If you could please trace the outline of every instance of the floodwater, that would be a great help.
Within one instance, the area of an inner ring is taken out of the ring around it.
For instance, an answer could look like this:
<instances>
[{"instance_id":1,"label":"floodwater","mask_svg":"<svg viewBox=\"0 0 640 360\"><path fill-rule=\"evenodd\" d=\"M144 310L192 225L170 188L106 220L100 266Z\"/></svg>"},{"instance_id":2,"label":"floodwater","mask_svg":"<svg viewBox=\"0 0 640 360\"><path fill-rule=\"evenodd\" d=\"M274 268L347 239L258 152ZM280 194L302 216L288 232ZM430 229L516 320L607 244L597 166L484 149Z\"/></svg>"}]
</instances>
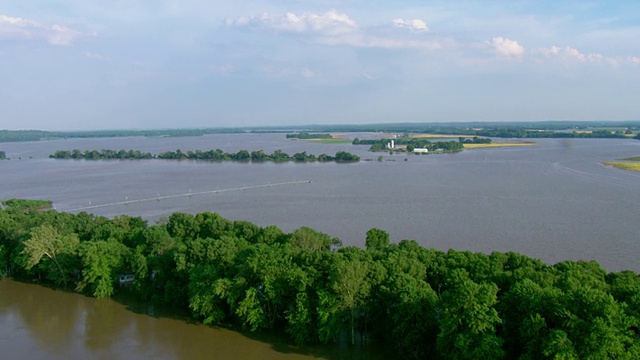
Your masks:
<instances>
[{"instance_id":1,"label":"floodwater","mask_svg":"<svg viewBox=\"0 0 640 360\"><path fill-rule=\"evenodd\" d=\"M392 240L413 239L425 246L443 250L451 248L489 253L493 251L515 251L553 263L564 260L595 259L609 271L631 270L640 271L640 228L637 223L640 209L640 174L603 166L601 162L640 155L640 141L631 139L538 139L537 146L467 150L454 154L413 155L383 154L383 161L376 161L380 153L369 153L367 147L348 144L325 144L287 140L283 134L226 134L181 138L126 138L80 139L0 144L10 160L0 162L0 199L15 198L50 199L58 211L85 211L110 217L122 214L138 216L153 222L177 211L192 213L211 211L233 220L247 220L261 226L275 225L288 232L305 225L341 239L344 245L364 246L366 230L375 227L389 231ZM301 151L316 155L344 150L360 155L364 161L352 164L318 163L250 163L153 160L54 160L46 157L57 150L130 149L153 152L221 149L226 152L262 150L269 154L278 148L291 155Z\"/></svg>"},{"instance_id":2,"label":"floodwater","mask_svg":"<svg viewBox=\"0 0 640 360\"><path fill-rule=\"evenodd\" d=\"M134 307L108 299L89 298L76 294L53 290L39 285L22 283L7 279L0 279L0 356L3 360L74 359L182 359L187 360L210 359L281 359L285 360L334 359L379 359L371 349L364 350L356 348L331 346L317 347L299 347L288 345L281 339L267 335L259 335L252 337L230 330L191 323L179 318L147 315L148 309L141 313Z\"/></svg>"},{"instance_id":3,"label":"floodwater","mask_svg":"<svg viewBox=\"0 0 640 360\"><path fill-rule=\"evenodd\" d=\"M393 241L412 239L429 248L480 251L516 251L552 263L569 259L595 259L609 271L640 270L640 226L640 174L602 166L601 162L640 155L640 141L605 139L540 139L536 146L467 150L460 153L419 156L383 154L383 161L376 161L380 154L367 152L368 147L345 144L323 144L286 140L283 134L231 134L187 138L134 138L82 139L0 144L10 160L0 162L0 199L23 198L52 200L57 211L85 211L110 217L122 214L140 216L152 223L177 211L192 213L211 211L233 220L248 220L261 226L275 225L288 232L305 225L340 238L345 245L364 246L366 230L375 227L387 230ZM189 323L183 319L160 317L148 309L140 310L113 300L94 299L6 279L0 281L0 346L2 359L208 359L212 358L243 359L374 358L372 353L341 347L291 347L275 337L249 337L238 332ZM268 154L279 148L290 155L302 151L317 155L345 150L360 155L364 161L353 164L318 163L298 164L248 163L151 160L97 161L47 159L56 150L75 150L130 149L153 152L221 149L225 152L263 150Z\"/></svg>"}]
</instances>

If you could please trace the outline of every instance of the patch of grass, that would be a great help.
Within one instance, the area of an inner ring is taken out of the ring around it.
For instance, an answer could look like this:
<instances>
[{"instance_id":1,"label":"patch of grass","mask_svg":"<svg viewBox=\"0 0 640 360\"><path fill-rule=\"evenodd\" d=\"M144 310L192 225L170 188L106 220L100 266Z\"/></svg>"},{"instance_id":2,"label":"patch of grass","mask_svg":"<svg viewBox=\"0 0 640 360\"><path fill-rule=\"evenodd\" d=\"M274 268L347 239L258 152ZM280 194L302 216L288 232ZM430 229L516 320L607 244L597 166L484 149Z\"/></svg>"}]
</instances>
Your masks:
<instances>
[{"instance_id":1,"label":"patch of grass","mask_svg":"<svg viewBox=\"0 0 640 360\"><path fill-rule=\"evenodd\" d=\"M520 142L516 143L501 143L479 144L464 144L464 149L485 148L508 147L512 147L529 146L536 145L536 143L532 142Z\"/></svg>"},{"instance_id":2,"label":"patch of grass","mask_svg":"<svg viewBox=\"0 0 640 360\"><path fill-rule=\"evenodd\" d=\"M625 161L640 161L640 156L634 156L636 157L632 157L620 159L618 160Z\"/></svg>"},{"instance_id":3,"label":"patch of grass","mask_svg":"<svg viewBox=\"0 0 640 360\"><path fill-rule=\"evenodd\" d=\"M604 162L603 164L607 166L611 166L622 170L633 171L640 172L640 162L621 162L615 161L617 162Z\"/></svg>"}]
</instances>

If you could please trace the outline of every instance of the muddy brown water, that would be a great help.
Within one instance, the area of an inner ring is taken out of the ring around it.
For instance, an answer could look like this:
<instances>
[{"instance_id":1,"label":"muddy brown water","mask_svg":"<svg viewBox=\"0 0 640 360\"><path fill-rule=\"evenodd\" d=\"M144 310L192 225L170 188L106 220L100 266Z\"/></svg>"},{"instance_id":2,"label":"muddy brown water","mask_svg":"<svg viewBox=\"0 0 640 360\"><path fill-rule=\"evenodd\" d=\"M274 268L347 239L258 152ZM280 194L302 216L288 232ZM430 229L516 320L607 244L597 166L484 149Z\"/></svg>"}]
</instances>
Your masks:
<instances>
[{"instance_id":1,"label":"muddy brown water","mask_svg":"<svg viewBox=\"0 0 640 360\"><path fill-rule=\"evenodd\" d=\"M198 324L176 315L152 315L141 313L139 304L127 304L109 299L95 299L72 293L52 289L36 284L23 283L8 279L0 279L0 358L4 360L23 359L272 359L368 359L382 358L374 346L366 349L342 346L292 346L279 336L267 334L247 334L227 329Z\"/></svg>"}]
</instances>

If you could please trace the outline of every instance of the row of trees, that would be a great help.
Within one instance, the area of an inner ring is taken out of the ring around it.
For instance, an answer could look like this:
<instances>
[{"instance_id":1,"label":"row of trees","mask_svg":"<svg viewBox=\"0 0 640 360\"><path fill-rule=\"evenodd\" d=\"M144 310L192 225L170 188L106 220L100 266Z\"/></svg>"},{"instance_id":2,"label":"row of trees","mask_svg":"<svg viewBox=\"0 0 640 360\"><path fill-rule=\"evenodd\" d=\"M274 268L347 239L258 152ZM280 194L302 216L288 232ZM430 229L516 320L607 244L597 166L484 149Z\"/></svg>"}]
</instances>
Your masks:
<instances>
[{"instance_id":1,"label":"row of trees","mask_svg":"<svg viewBox=\"0 0 640 360\"><path fill-rule=\"evenodd\" d=\"M356 162L360 160L359 156L343 151L338 152L333 156L323 154L316 156L305 152L297 153L292 156L279 150L275 150L272 154L266 154L263 150L253 151L241 150L236 153L226 153L219 149L206 151L199 150L183 152L179 149L175 151L169 151L154 155L148 152L145 153L138 150L121 150L117 151L113 150L87 150L83 152L77 149L71 151L59 150L50 155L49 158L60 159L84 159L88 160L105 159L170 159L179 160L183 159L217 161L245 161L262 162L266 161L281 162L291 161L302 162L312 162L316 161L323 162Z\"/></svg>"},{"instance_id":2,"label":"row of trees","mask_svg":"<svg viewBox=\"0 0 640 360\"><path fill-rule=\"evenodd\" d=\"M303 132L305 131L297 133L287 134L286 133L286 138L289 139L331 139L333 138L331 134L327 133L313 133Z\"/></svg>"},{"instance_id":3,"label":"row of trees","mask_svg":"<svg viewBox=\"0 0 640 360\"><path fill-rule=\"evenodd\" d=\"M82 151L78 149L75 149L70 151L64 150L58 150L48 156L49 158L58 159L83 159L87 160L108 159L152 159L156 157L148 152L142 152L138 150L126 150L122 149L118 151L106 149L99 150L88 150Z\"/></svg>"},{"instance_id":4,"label":"row of trees","mask_svg":"<svg viewBox=\"0 0 640 360\"><path fill-rule=\"evenodd\" d=\"M470 359L547 359L640 359L640 278L634 272L606 273L596 262L566 261L551 266L517 253L473 253L464 251L427 249L410 239L392 245L385 230L371 229L366 234L366 248L341 247L340 240L306 227L287 233L274 226L260 227L245 221L231 221L209 212L194 215L175 213L159 224L151 225L136 217L121 216L111 219L80 213L76 215L43 209L47 202L7 201L0 213L0 269L14 277L28 280L36 278L96 297L108 297L125 289L118 286L118 275L128 273L136 276L130 290L143 300L189 309L194 318L208 324L235 324L249 331L281 331L297 344L344 342L363 345L371 341L382 342L394 347L400 356L415 358Z\"/></svg>"},{"instance_id":5,"label":"row of trees","mask_svg":"<svg viewBox=\"0 0 640 360\"><path fill-rule=\"evenodd\" d=\"M474 137L470 139L470 138L459 137L459 142L463 143L464 144L489 144L492 142L491 138L480 138L476 136L474 136Z\"/></svg>"}]
</instances>

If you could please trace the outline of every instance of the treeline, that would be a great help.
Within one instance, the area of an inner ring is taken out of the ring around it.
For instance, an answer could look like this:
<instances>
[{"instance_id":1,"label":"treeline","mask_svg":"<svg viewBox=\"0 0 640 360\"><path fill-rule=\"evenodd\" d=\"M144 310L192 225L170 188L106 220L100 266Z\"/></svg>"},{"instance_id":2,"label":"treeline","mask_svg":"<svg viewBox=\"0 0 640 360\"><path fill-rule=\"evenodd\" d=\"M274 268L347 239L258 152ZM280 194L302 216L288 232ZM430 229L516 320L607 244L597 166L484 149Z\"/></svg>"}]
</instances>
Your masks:
<instances>
[{"instance_id":1,"label":"treeline","mask_svg":"<svg viewBox=\"0 0 640 360\"><path fill-rule=\"evenodd\" d=\"M477 122L455 123L403 123L381 124L347 125L312 125L299 127L301 131L314 136L322 134L310 134L310 132L372 132L395 133L425 133L449 135L481 136L514 138L536 138L547 137L576 138L622 138L626 135L639 134L640 122L636 121L579 122L567 121L544 121L542 122ZM27 141L33 141L53 139L144 136L160 137L169 136L198 136L212 134L239 133L288 133L292 131L291 127L274 126L272 127L250 128L173 129L149 130L114 130L57 132L34 130L0 130L0 142Z\"/></svg>"},{"instance_id":2,"label":"treeline","mask_svg":"<svg viewBox=\"0 0 640 360\"><path fill-rule=\"evenodd\" d=\"M141 136L148 137L176 137L199 136L211 134L241 133L254 132L262 132L260 131L250 131L249 129L235 128L214 128L210 129L171 129L149 130L107 130L85 131L51 131L29 130L0 130L0 142L9 142L32 141L58 139L81 138L129 137Z\"/></svg>"},{"instance_id":3,"label":"treeline","mask_svg":"<svg viewBox=\"0 0 640 360\"><path fill-rule=\"evenodd\" d=\"M327 133L315 133L302 132L298 133L286 134L286 138L289 139L332 139L332 135Z\"/></svg>"},{"instance_id":4,"label":"treeline","mask_svg":"<svg viewBox=\"0 0 640 360\"><path fill-rule=\"evenodd\" d=\"M307 126L305 130L310 131L335 132L373 132L397 134L426 133L447 135L488 136L478 132L487 131L493 133L492 137L526 137L531 132L548 131L536 136L540 137L552 137L554 132L564 133L595 131L594 135L580 135L590 137L610 137L607 133L611 134L616 132L628 134L638 133L640 129L640 121L535 121L533 122L467 122L445 123L389 123L354 125L321 125ZM564 135L564 137L570 137L575 135ZM497 135L502 131L502 136Z\"/></svg>"},{"instance_id":5,"label":"treeline","mask_svg":"<svg viewBox=\"0 0 640 360\"><path fill-rule=\"evenodd\" d=\"M288 234L274 226L260 227L245 221L231 221L209 212L192 215L174 212L166 221L151 226L138 217L119 216L112 219L94 216L83 212L76 215L43 209L50 203L19 200L4 201L5 208L0 211L0 269L14 277L26 280L38 279L96 297L109 297L121 291L131 291L142 300L188 309L193 317L207 324L235 324L249 331L281 331L297 344L345 342L363 344L373 341L395 348L399 357L451 359L640 359L640 278L633 272L606 273L595 261L566 261L550 266L538 260L516 253L473 253L464 251L427 249L410 239L392 245L385 230L371 229L366 234L366 248L341 247L339 240L304 226ZM119 274L134 274L134 280L128 288L118 286Z\"/></svg>"},{"instance_id":6,"label":"treeline","mask_svg":"<svg viewBox=\"0 0 640 360\"><path fill-rule=\"evenodd\" d=\"M0 151L0 160L2 160L6 159L6 155L5 151Z\"/></svg>"},{"instance_id":7,"label":"treeline","mask_svg":"<svg viewBox=\"0 0 640 360\"><path fill-rule=\"evenodd\" d=\"M180 160L184 159L214 161L242 161L263 162L267 161L278 162L285 162L289 161L302 162L338 162L342 163L353 162L357 162L360 160L359 156L343 151L339 151L333 156L325 154L321 154L317 156L303 152L297 153L291 156L279 150L275 150L272 154L267 154L262 150L253 151L241 150L236 153L226 153L219 149L206 151L197 150L184 152L180 150L163 152L159 154L155 155L148 152L143 152L136 150L90 150L81 151L76 149L71 151L59 150L50 155L49 158L58 159L83 159L87 160L108 159L167 159Z\"/></svg>"}]
</instances>

